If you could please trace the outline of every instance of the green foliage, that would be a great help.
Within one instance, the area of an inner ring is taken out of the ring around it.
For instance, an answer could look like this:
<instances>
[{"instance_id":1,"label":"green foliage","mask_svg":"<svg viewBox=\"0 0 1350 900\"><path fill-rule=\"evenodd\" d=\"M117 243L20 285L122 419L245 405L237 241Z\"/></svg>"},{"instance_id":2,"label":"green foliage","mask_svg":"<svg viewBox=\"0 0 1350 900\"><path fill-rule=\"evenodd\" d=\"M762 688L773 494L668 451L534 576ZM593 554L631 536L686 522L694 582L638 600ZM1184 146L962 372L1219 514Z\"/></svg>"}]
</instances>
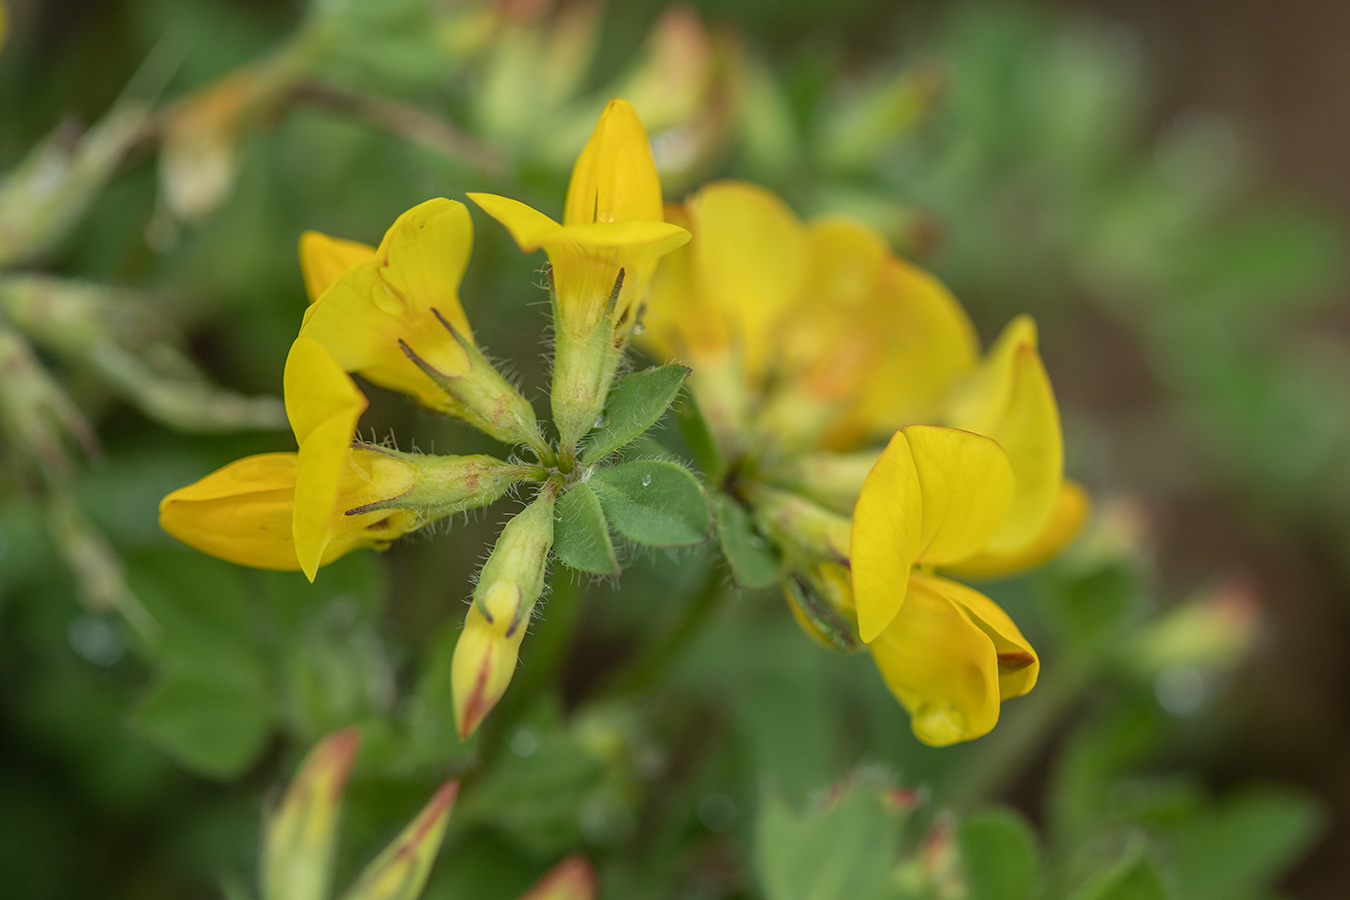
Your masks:
<instances>
[{"instance_id":1,"label":"green foliage","mask_svg":"<svg viewBox=\"0 0 1350 900\"><path fill-rule=\"evenodd\" d=\"M757 532L748 512L734 499L721 492L716 492L709 495L714 511L715 530L722 550L738 586L751 590L767 588L777 580L781 562L775 547Z\"/></svg>"},{"instance_id":2,"label":"green foliage","mask_svg":"<svg viewBox=\"0 0 1350 900\"><path fill-rule=\"evenodd\" d=\"M1154 865L1141 845L1137 844L1124 853L1121 859L1111 868L1092 880L1072 896L1072 900L1168 900L1169 896Z\"/></svg>"},{"instance_id":3,"label":"green foliage","mask_svg":"<svg viewBox=\"0 0 1350 900\"><path fill-rule=\"evenodd\" d=\"M578 483L562 494L557 503L553 550L561 562L577 570L603 576L618 575L619 567L609 533L607 521L595 493L587 483Z\"/></svg>"},{"instance_id":4,"label":"green foliage","mask_svg":"<svg viewBox=\"0 0 1350 900\"><path fill-rule=\"evenodd\" d=\"M604 408L603 423L587 437L580 460L582 465L591 465L628 444L648 431L661 417L677 395L690 371L688 367L671 364L631 374L618 381L611 391Z\"/></svg>"},{"instance_id":5,"label":"green foliage","mask_svg":"<svg viewBox=\"0 0 1350 900\"><path fill-rule=\"evenodd\" d=\"M580 458L595 470L558 497L553 554L570 569L609 578L620 571L612 536L650 547L691 547L715 532L737 592L705 551L633 554L622 585L556 586L526 638L514 691L483 735L458 741L449 677L470 576L502 508L454 525L433 550L418 539L327 565L312 586L298 573L250 572L170 545L155 525L155 503L168 491L244 454L294 449L288 435L182 435L184 424L218 421L223 398L274 392L305 301L293 249L304 228L378 243L380 225L426 197L489 187L557 211L582 122L645 40L658 4L612 4L590 45L546 42L566 30L552 14L489 28L472 4L361 0L279 5L128 0L53 30L50 4L29 4L0 55L0 162L7 173L75 176L5 182L3 195L46 186L45 203L6 215L5 259L24 259L23 280L61 288L19 313L16 273L5 272L0 327L44 335L36 362L99 432L103 462L83 468L62 430L52 445L74 461L66 481L155 625L137 635L111 610L86 608L44 523L47 456L0 434L0 884L18 897L249 896L259 807L319 736L356 722L366 739L345 812L339 884L349 884L446 775L464 775L465 792L424 897L519 897L558 856L581 849L597 864L606 896L1021 900L1266 900L1320 833L1324 811L1299 792L1226 785L1244 770L1224 749L1234 715L1248 728L1287 729L1289 722L1225 693L1223 665L1194 664L1209 703L1187 718L1166 711L1134 654L1158 611L1192 588L1155 573L1146 536L1092 531L1083 548L1041 574L990 587L1042 654L1042 685L1007 706L996 732L967 748L921 747L869 662L824 653L794 628L773 585L781 562L722 484L730 468L675 365L646 369L617 382ZM1334 549L1350 518L1346 344L1327 323L1345 276L1343 226L1289 202L1267 207L1243 198L1246 152L1232 128L1212 115L1182 116L1151 135L1148 56L1116 32L1003 6L919 15L860 1L840 9L798 2L726 4L724 25L757 20L756 30L714 43L717 69L736 72L735 90L690 109L733 109L730 119L686 121L651 130L661 153L713 133L687 178L746 177L775 186L797 211L859 214L953 288L987 336L1017 311L1035 313L1055 378L1107 370L1125 394L1098 410L1093 377L1063 383L1071 468L1094 486L1125 482L1160 500L1168 573L1211 570L1213 549L1191 547L1188 512L1262 523L1253 544L1306 567L1287 584L1339 584ZM264 59L303 65L303 82L285 103L222 128L227 194L201 222L176 222L164 207L155 140L130 106L102 119L126 75L145 65L130 96L164 111L214 78ZM462 294L478 341L517 363L525 396L543 393L536 266L478 216L477 244ZM488 440L370 393L365 429L459 452L497 452ZM908 789L903 800L851 771L880 762ZM81 141L55 126L69 115L103 123ZM698 46L690 40L661 78L692 69ZM885 38L891 20L904 26L905 54ZM77 299L98 313L54 318ZM1263 572L1259 549L1232 562ZM671 430L645 434L673 406ZM1037 823L996 805L1012 797ZM232 393L216 392L191 356Z\"/></svg>"},{"instance_id":6,"label":"green foliage","mask_svg":"<svg viewBox=\"0 0 1350 900\"><path fill-rule=\"evenodd\" d=\"M676 547L699 543L706 538L710 525L707 501L700 485L691 473L676 463L662 460L641 460L595 470L589 482L610 522L622 536L637 543L660 547Z\"/></svg>"},{"instance_id":7,"label":"green foliage","mask_svg":"<svg viewBox=\"0 0 1350 900\"><path fill-rule=\"evenodd\" d=\"M882 793L876 785L861 782L840 787L839 794L798 814L775 796L767 795L761 802L756 838L756 865L768 900L831 900L842 897L876 900L890 896L889 877L896 860L902 817L885 808Z\"/></svg>"},{"instance_id":8,"label":"green foliage","mask_svg":"<svg viewBox=\"0 0 1350 900\"><path fill-rule=\"evenodd\" d=\"M969 900L1026 900L1032 896L1039 868L1037 839L1021 816L1005 810L992 809L965 816L957 830L957 840Z\"/></svg>"}]
</instances>

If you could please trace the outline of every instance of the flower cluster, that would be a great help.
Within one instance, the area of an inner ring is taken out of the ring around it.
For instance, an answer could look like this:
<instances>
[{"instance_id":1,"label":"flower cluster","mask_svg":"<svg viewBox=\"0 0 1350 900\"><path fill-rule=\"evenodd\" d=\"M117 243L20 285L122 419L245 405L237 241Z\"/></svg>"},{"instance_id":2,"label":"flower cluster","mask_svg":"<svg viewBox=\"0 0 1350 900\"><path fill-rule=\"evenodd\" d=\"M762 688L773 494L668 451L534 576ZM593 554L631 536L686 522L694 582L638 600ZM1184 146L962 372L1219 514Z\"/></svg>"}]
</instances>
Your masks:
<instances>
[{"instance_id":1,"label":"flower cluster","mask_svg":"<svg viewBox=\"0 0 1350 900\"><path fill-rule=\"evenodd\" d=\"M458 295L473 243L469 210L456 200L432 199L400 215L377 248L312 232L301 237L300 257L310 303L284 369L284 398L298 450L241 459L166 497L161 504L161 526L181 541L231 562L263 568L301 570L313 581L320 566L362 546L382 549L401 536L446 516L492 503L522 483L539 488L527 508L507 523L480 576L452 668L460 736L469 736L507 688L530 616L543 591L554 534L554 501L581 479L580 444L600 416L640 303L660 256L688 240L687 230L663 221L660 188L645 133L630 105L618 100L609 105L575 167L561 224L515 201L493 195L472 194L474 201L505 223L526 250L542 247L549 253L557 350L551 405L560 439L546 440L529 401L493 367L476 343ZM405 453L359 440L358 423L368 403L351 375L404 394L425 408L455 417L534 458L525 463L484 455L462 456Z\"/></svg>"},{"instance_id":2,"label":"flower cluster","mask_svg":"<svg viewBox=\"0 0 1350 900\"><path fill-rule=\"evenodd\" d=\"M477 344L457 294L472 248L472 223L463 203L429 200L399 217L377 248L309 232L300 239L301 264L311 302L286 363L283 394L298 450L242 459L163 499L163 528L192 546L240 564L303 571L312 581L319 567L358 547L380 547L441 517L494 502L520 484L533 485L529 505L506 524L480 574L451 669L458 727L467 738L505 692L553 557L582 572L618 574L612 536L658 547L704 541L712 520L738 582L749 588L781 583L794 614L809 634L837 650L869 649L921 739L938 745L973 738L993 728L1001 702L1035 684L1039 659L1013 623L989 598L947 577L1012 572L1046 559L1076 531L1086 511L1086 495L1063 477L1058 411L1029 320L1014 321L983 357L965 313L936 280L894 256L879 235L853 220L829 218L803 225L776 196L749 184L708 185L681 207L665 208L647 136L628 102L612 100L573 169L561 223L515 200L487 193L468 196L509 231L524 252L546 251L556 347L550 394L554 439L546 437L528 400L494 368ZM427 409L459 418L518 451L518 457L421 455L362 442L357 428L367 402L351 375L407 395ZM687 378L691 396L682 413L711 491L669 460L623 461L619 451L657 422ZM616 378L627 346L634 337L675 363Z\"/></svg>"},{"instance_id":3,"label":"flower cluster","mask_svg":"<svg viewBox=\"0 0 1350 900\"><path fill-rule=\"evenodd\" d=\"M792 611L808 634L835 650L869 649L892 692L911 713L914 732L925 742L941 745L981 736L996 723L1001 700L1030 691L1038 674L1038 656L1008 616L988 598L948 576L992 577L1024 570L1047 559L1076 533L1088 510L1085 492L1063 478L1061 428L1053 391L1038 354L1036 328L1026 317L1012 322L982 358L973 327L957 302L934 278L893 255L880 236L858 222L830 217L803 224L778 198L755 185L727 182L708 185L666 217L691 229L693 240L664 263L652 293L645 341L655 352L691 365L690 385L706 434L704 466L714 483L719 533L737 579L745 587L781 582Z\"/></svg>"}]
</instances>

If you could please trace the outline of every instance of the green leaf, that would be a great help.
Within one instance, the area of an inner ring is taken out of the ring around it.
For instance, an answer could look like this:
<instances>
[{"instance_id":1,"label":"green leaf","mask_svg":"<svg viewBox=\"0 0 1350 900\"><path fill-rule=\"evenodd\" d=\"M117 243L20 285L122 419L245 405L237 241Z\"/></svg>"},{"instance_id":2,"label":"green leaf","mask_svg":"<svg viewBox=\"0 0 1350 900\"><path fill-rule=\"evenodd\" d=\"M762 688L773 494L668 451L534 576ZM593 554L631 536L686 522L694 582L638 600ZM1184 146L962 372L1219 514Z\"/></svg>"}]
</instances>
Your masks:
<instances>
[{"instance_id":1,"label":"green leaf","mask_svg":"<svg viewBox=\"0 0 1350 900\"><path fill-rule=\"evenodd\" d=\"M138 729L182 765L202 774L222 779L238 776L258 757L268 736L271 707L265 684L259 674L240 668L230 671L192 671L177 673L162 680L148 695L135 715L134 722Z\"/></svg>"},{"instance_id":2,"label":"green leaf","mask_svg":"<svg viewBox=\"0 0 1350 900\"><path fill-rule=\"evenodd\" d=\"M1215 808L1184 817L1174 825L1161 829L1160 836L1165 842L1179 894L1191 900L1220 900L1257 895L1290 866L1318 835L1320 814L1315 801L1296 792L1267 788L1248 789Z\"/></svg>"},{"instance_id":3,"label":"green leaf","mask_svg":"<svg viewBox=\"0 0 1350 900\"><path fill-rule=\"evenodd\" d=\"M1090 881L1073 895L1073 900L1168 900L1169 896L1153 863L1141 843L1127 850L1119 862L1103 873Z\"/></svg>"},{"instance_id":4,"label":"green leaf","mask_svg":"<svg viewBox=\"0 0 1350 900\"><path fill-rule=\"evenodd\" d=\"M587 483L578 483L569 489L559 498L556 509L556 522L553 549L559 560L571 568L594 574L608 576L618 574L619 568L605 517L595 493Z\"/></svg>"},{"instance_id":5,"label":"green leaf","mask_svg":"<svg viewBox=\"0 0 1350 900\"><path fill-rule=\"evenodd\" d=\"M531 711L508 737L508 752L503 752L464 799L455 817L462 826L485 823L538 856L553 856L574 847L583 840L581 828L583 806L607 776L604 764L564 727L561 710L542 704Z\"/></svg>"},{"instance_id":6,"label":"green leaf","mask_svg":"<svg viewBox=\"0 0 1350 900\"><path fill-rule=\"evenodd\" d=\"M654 546L670 547L690 545L705 540L710 525L707 504L701 487L693 475L678 464L660 460L641 460L613 467L596 469L589 482L610 521L622 536L638 543Z\"/></svg>"},{"instance_id":7,"label":"green leaf","mask_svg":"<svg viewBox=\"0 0 1350 900\"><path fill-rule=\"evenodd\" d=\"M958 830L957 836L968 893L968 900L1025 900L1030 894L1038 872L1037 846L1033 834L1021 817L1009 811L993 809L977 812L965 817Z\"/></svg>"},{"instance_id":8,"label":"green leaf","mask_svg":"<svg viewBox=\"0 0 1350 900\"><path fill-rule=\"evenodd\" d=\"M590 434L580 460L583 465L590 465L645 433L662 415L671 404L691 370L683 365L671 364L628 375L619 381L611 391L604 410L601 425Z\"/></svg>"},{"instance_id":9,"label":"green leaf","mask_svg":"<svg viewBox=\"0 0 1350 900\"><path fill-rule=\"evenodd\" d=\"M676 417L681 433L692 456L703 472L714 481L721 479L726 469L725 460L708 424L691 393L685 389L676 408Z\"/></svg>"},{"instance_id":10,"label":"green leaf","mask_svg":"<svg viewBox=\"0 0 1350 900\"><path fill-rule=\"evenodd\" d=\"M779 798L768 795L761 804L756 837L756 864L766 900L834 900L839 897L854 900L876 900L887 895L888 877L895 864L901 823L899 816L886 810L878 786L860 782L825 804L797 815Z\"/></svg>"},{"instance_id":11,"label":"green leaf","mask_svg":"<svg viewBox=\"0 0 1350 900\"><path fill-rule=\"evenodd\" d=\"M732 498L720 492L714 492L709 496L713 507L716 533L737 585L748 590L767 588L772 585L778 577L780 562L778 554L773 546L755 531L749 515L743 507Z\"/></svg>"}]
</instances>

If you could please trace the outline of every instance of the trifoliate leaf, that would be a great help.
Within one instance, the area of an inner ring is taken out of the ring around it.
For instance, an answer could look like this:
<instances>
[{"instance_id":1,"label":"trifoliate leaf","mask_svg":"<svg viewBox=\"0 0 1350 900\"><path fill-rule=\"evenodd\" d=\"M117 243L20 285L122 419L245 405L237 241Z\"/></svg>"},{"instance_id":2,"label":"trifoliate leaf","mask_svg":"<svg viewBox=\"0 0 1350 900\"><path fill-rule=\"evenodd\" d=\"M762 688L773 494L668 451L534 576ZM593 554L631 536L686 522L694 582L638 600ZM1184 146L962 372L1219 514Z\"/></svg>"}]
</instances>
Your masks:
<instances>
[{"instance_id":1,"label":"trifoliate leaf","mask_svg":"<svg viewBox=\"0 0 1350 900\"><path fill-rule=\"evenodd\" d=\"M617 450L647 431L661 416L674 400L690 370L685 366L671 364L628 375L618 382L609 395L600 424L588 437L580 460L583 465L589 465Z\"/></svg>"},{"instance_id":2,"label":"trifoliate leaf","mask_svg":"<svg viewBox=\"0 0 1350 900\"><path fill-rule=\"evenodd\" d=\"M607 523L599 501L589 484L578 483L562 494L557 503L553 549L559 560L571 568L594 574L607 576L618 574L619 568L610 537Z\"/></svg>"},{"instance_id":3,"label":"trifoliate leaf","mask_svg":"<svg viewBox=\"0 0 1350 900\"><path fill-rule=\"evenodd\" d=\"M610 522L622 536L638 543L668 547L690 545L705 540L710 525L707 504L699 483L690 472L677 464L661 460L641 460L613 467L596 469L589 482Z\"/></svg>"},{"instance_id":4,"label":"trifoliate leaf","mask_svg":"<svg viewBox=\"0 0 1350 900\"><path fill-rule=\"evenodd\" d=\"M767 588L777 579L780 563L779 557L773 546L755 531L749 515L743 507L733 499L718 491L709 495L713 507L716 533L737 585L748 590Z\"/></svg>"}]
</instances>

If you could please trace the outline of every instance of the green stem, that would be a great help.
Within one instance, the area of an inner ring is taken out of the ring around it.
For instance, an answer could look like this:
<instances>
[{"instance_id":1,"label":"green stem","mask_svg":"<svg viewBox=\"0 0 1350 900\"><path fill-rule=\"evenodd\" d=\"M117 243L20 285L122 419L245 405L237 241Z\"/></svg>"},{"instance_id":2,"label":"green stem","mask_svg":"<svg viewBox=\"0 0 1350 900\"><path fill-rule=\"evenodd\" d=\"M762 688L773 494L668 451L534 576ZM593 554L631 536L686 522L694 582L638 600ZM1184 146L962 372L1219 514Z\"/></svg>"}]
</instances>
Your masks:
<instances>
[{"instance_id":1,"label":"green stem","mask_svg":"<svg viewBox=\"0 0 1350 900\"><path fill-rule=\"evenodd\" d=\"M656 685L700 633L713 612L718 608L725 593L722 573L715 564L710 563L704 583L672 627L663 630L663 635L641 652L607 692L616 696L632 696L644 693Z\"/></svg>"}]
</instances>

